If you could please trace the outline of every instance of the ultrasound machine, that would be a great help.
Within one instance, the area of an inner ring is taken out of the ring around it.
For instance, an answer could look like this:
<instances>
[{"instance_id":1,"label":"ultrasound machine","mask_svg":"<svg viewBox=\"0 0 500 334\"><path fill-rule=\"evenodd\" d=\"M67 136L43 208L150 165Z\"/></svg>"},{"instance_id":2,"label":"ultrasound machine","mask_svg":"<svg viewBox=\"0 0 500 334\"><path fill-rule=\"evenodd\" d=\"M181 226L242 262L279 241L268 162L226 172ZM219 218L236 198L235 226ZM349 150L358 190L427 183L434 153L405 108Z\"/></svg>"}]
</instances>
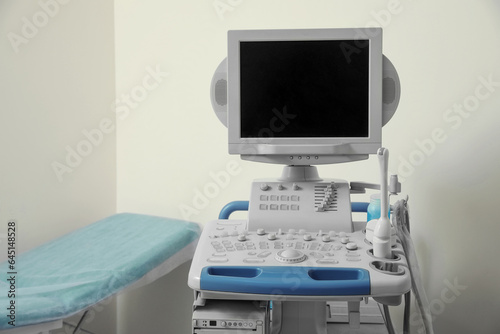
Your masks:
<instances>
[{"instance_id":1,"label":"ultrasound machine","mask_svg":"<svg viewBox=\"0 0 500 334\"><path fill-rule=\"evenodd\" d=\"M403 331L409 333L410 293L412 289L426 333L432 333L424 292L421 287L417 263L409 233L409 218L406 198L391 204L389 198L402 192L396 175L388 176L388 150L382 147L382 128L394 114L400 98L399 78L392 64L382 53L382 29L378 28L349 29L245 30L228 31L228 53L214 73L211 88L212 105L218 117L228 128L229 153L240 155L243 160L284 165L282 174L276 178L258 179L252 183L249 201L234 201L223 208L218 219L205 224L189 271L188 284L194 291L192 334L262 334L395 333L388 307L405 303ZM377 156L380 170L380 184L321 177L315 165L345 163L368 159L369 155ZM351 195L364 194L369 188L381 199L370 203L351 201ZM229 219L231 212L248 210L248 219ZM369 220L355 221L353 212L368 212Z\"/></svg>"}]
</instances>

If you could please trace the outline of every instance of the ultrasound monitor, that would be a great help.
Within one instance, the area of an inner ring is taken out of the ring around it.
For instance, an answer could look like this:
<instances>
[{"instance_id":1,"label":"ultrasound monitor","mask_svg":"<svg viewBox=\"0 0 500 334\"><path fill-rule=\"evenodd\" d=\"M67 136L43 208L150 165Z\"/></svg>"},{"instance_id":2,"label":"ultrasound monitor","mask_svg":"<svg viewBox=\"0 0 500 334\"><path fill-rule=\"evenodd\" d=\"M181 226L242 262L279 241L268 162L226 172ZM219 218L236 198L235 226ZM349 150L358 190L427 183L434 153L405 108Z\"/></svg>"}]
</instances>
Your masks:
<instances>
[{"instance_id":1,"label":"ultrasound monitor","mask_svg":"<svg viewBox=\"0 0 500 334\"><path fill-rule=\"evenodd\" d=\"M312 165L354 161L368 158L368 154L374 154L381 145L382 111L382 81L383 75L382 32L380 28L360 29L255 30L228 31L227 84L227 124L229 131L229 153L241 155L242 159L291 165Z\"/></svg>"}]
</instances>

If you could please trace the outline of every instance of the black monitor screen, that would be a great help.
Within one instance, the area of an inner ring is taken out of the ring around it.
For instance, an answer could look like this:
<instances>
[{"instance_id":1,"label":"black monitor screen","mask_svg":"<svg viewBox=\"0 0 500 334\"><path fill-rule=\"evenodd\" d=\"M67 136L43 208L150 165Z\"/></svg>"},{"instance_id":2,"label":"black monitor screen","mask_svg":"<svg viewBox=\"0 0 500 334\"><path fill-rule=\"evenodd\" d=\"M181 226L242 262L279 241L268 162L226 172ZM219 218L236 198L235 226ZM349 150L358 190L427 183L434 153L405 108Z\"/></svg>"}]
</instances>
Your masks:
<instances>
[{"instance_id":1,"label":"black monitor screen","mask_svg":"<svg viewBox=\"0 0 500 334\"><path fill-rule=\"evenodd\" d=\"M318 40L316 41L274 41L240 42L240 92L241 138L262 137L297 138L312 137L369 137L369 40Z\"/></svg>"}]
</instances>

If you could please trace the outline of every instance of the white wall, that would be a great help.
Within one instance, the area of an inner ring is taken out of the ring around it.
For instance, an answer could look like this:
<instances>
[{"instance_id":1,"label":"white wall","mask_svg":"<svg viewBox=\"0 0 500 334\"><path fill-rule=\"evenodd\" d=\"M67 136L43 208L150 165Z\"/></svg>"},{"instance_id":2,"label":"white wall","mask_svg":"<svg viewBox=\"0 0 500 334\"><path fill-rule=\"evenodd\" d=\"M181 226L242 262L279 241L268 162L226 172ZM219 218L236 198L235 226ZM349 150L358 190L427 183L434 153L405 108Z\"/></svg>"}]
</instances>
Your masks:
<instances>
[{"instance_id":1,"label":"white wall","mask_svg":"<svg viewBox=\"0 0 500 334\"><path fill-rule=\"evenodd\" d=\"M100 142L95 131L105 117L114 122L114 113L110 107L114 99L114 85L113 0L67 1L60 0L24 1L5 0L0 2L0 235L0 261L6 258L6 234L7 222L11 219L17 220L17 251L22 252L116 212L116 170L115 133L106 133ZM115 333L115 305L111 302L88 328L100 328L101 332ZM68 148L89 154L79 160L75 155L67 162ZM94 144L86 147L84 130L94 133ZM60 163L58 174L53 167L54 161Z\"/></svg>"},{"instance_id":2,"label":"white wall","mask_svg":"<svg viewBox=\"0 0 500 334\"><path fill-rule=\"evenodd\" d=\"M205 222L215 218L223 204L236 199L247 199L252 178L278 176L282 167L244 162L227 154L225 130L212 112L209 97L209 85L213 71L226 54L226 32L230 29L343 27L380 26L384 28L384 52L399 70L403 93L398 112L384 130L384 145L391 150L390 169L404 176L403 189L410 197L413 238L416 244L424 281L435 317L436 333L493 333L499 331L500 290L496 282L500 271L496 265L499 252L496 196L500 180L498 169L500 146L496 130L500 117L499 29L500 6L492 0L477 2L462 0L431 1L427 0L413 1L381 0L373 1L265 0L144 1L116 0L116 89L121 118L117 123L118 211L142 212ZM177 319L174 326L163 320L167 315L156 301L129 318L120 320L120 333L127 333L128 324L143 318L159 320L165 333L188 331L190 314L184 310L167 314L172 319ZM371 159L349 165L325 166L319 169L323 176L377 182L377 162ZM213 180L211 175L223 171L231 160L239 166L238 172L220 191L203 202L198 193ZM175 291L177 286L166 282L156 287L164 291ZM121 309L125 314L134 300L125 296ZM157 81L148 80L148 70L162 72ZM230 9L218 16L216 3ZM180 316L185 318L184 327L176 327ZM455 105L465 105L461 114L453 109ZM154 301L155 290L144 290ZM185 287L185 276L176 283ZM400 318L401 310L395 310L396 319ZM152 322L149 331L159 325ZM192 298L187 291L183 298ZM494 82L485 86L484 80Z\"/></svg>"}]
</instances>

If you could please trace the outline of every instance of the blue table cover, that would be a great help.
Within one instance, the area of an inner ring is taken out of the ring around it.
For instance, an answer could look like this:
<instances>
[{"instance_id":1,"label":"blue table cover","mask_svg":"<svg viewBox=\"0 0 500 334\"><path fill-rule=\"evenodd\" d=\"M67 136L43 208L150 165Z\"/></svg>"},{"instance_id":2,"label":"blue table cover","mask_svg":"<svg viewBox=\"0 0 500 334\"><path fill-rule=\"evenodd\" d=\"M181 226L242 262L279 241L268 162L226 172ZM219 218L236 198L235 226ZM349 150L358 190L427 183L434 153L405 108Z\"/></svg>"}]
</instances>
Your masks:
<instances>
[{"instance_id":1,"label":"blue table cover","mask_svg":"<svg viewBox=\"0 0 500 334\"><path fill-rule=\"evenodd\" d=\"M16 259L15 270L15 298L8 298L10 288L9 275L10 270L7 262L0 263L0 310L0 329L11 329L9 314L10 301L15 300L15 323L16 327L61 319L77 313L109 297L135 282L198 238L200 233L200 227L195 223L160 217L136 214L124 213L114 215L80 229L19 255Z\"/></svg>"}]
</instances>

